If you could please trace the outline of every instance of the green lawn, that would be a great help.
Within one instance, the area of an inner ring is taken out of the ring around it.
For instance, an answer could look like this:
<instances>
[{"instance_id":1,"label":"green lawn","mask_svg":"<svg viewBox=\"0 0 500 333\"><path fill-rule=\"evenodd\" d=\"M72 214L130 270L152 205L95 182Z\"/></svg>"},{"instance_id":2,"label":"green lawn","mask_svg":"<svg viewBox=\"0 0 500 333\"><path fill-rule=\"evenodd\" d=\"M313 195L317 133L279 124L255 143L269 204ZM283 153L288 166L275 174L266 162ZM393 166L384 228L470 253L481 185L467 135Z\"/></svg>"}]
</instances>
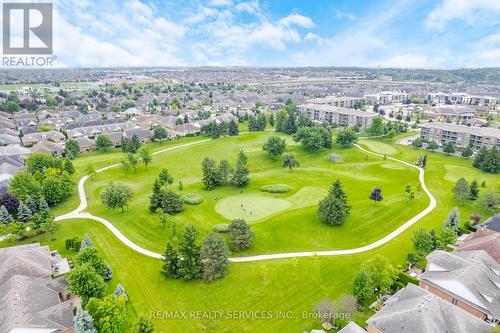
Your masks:
<instances>
[{"instance_id":1,"label":"green lawn","mask_svg":"<svg viewBox=\"0 0 500 333\"><path fill-rule=\"evenodd\" d=\"M185 184L185 191L202 194L206 200L200 205L189 207L175 219L181 224L187 221L196 224L204 234L216 223L225 222L225 218L217 213L216 205L226 198L255 195L288 201L292 206L252 223L257 238L254 248L243 254L344 248L361 246L384 236L426 206L429 201L417 190L417 198L411 203L404 196L404 184L411 183L415 189L417 185L417 172L413 169L400 167L391 161L366 155L353 148L342 150L334 149L344 162L332 164L328 161L328 151L311 154L302 153L298 146L290 146L290 150L296 152L302 167L292 172L280 168L279 161L273 161L262 152L260 147L269 133L244 135L237 138L225 138L154 156L153 164L147 172L141 170L127 177L118 169L99 174L96 180L87 184L91 212L107 218L135 242L150 249L162 251L169 235L159 225L157 219L146 211L151 182L162 167L167 167L177 180L182 179ZM433 153L392 144L388 139L378 141L363 140L362 145L383 147L387 145L396 150L390 155L412 163L422 154L428 154L428 166L426 172L426 183L439 204L431 214L389 243L369 252L349 256L296 258L246 263L231 263L226 277L213 283L195 282L187 283L165 279L159 272L162 262L138 254L122 244L103 226L92 220L69 220L61 222L56 241L48 241L46 234L25 241L40 241L68 256L75 254L64 249L64 239L88 233L114 268L114 276L109 285L110 292L121 281L130 297L128 309L132 323L138 314L148 316L159 311L186 311L187 319L153 319L158 332L298 332L320 327L320 320L306 318L323 299L333 301L351 290L351 280L361 263L376 254L385 255L395 264L402 264L411 248L412 232L419 228L440 227L451 208L458 204L453 201L451 190L455 181L467 171L466 177L486 182L486 189L498 185L498 175L487 174L471 167L471 161L438 153ZM236 152L241 146L249 153L251 184L243 192L228 186L207 193L201 188L199 163L205 155L233 160ZM351 215L342 227L330 227L322 225L316 219L315 206L308 205L324 194L331 181L338 177L343 181L353 206ZM128 210L123 214L106 210L96 200L98 193L110 179L120 180L133 187L136 195ZM122 157L123 153L115 152L93 153L77 159L75 164L80 174L90 160L101 166L112 164ZM260 185L284 183L293 187L289 193L273 195L259 191ZM197 311L224 311L222 319L190 319L190 313ZM478 210L473 202L458 207L463 220L472 213L478 213L486 219L488 213ZM369 191L376 185L381 185L385 200L375 205L368 200ZM243 319L249 312L239 313L236 319L234 311L254 311L254 315L265 312L268 319ZM56 209L62 212L76 206L78 201L72 199ZM355 320L362 325L371 313L356 314ZM284 320L276 317L279 311L290 311ZM155 144L156 149L182 142ZM197 140L201 138L186 138L185 141Z\"/></svg>"},{"instance_id":2,"label":"green lawn","mask_svg":"<svg viewBox=\"0 0 500 333\"><path fill-rule=\"evenodd\" d=\"M142 167L126 176L120 168L111 169L99 174L95 180L85 183L89 206L88 210L95 215L106 218L131 240L148 249L159 252L163 251L171 232L161 226L157 216L148 211L149 197L154 180L162 168L167 168L175 179L174 187L178 180L183 182L185 192L197 193L204 197L204 202L195 206L186 205L185 211L170 218L178 224L179 231L187 223L195 224L203 234L210 232L216 224L229 222L232 218L243 217L253 224L257 235L254 247L242 255L291 251L338 249L362 246L384 236L428 205L428 199L423 192L416 191L416 198L412 201L408 200L404 190L407 183L416 189L418 185L418 170L377 157L369 156L355 148L333 150L341 156L342 162L331 163L328 158L331 151L325 149L315 153L305 153L287 136L289 151L294 152L302 166L292 172L282 168L280 159L272 159L261 148L271 132L246 134L236 137L227 137L173 150L156 155L147 171ZM233 162L240 147L244 149L249 158L250 185L242 189L229 185L210 191L205 191L201 182L201 162L206 155L219 160L225 158ZM316 213L317 203L327 192L330 185L337 178L341 179L349 196L352 212L343 226L333 228L320 223ZM109 181L119 181L128 185L134 190L134 198L125 212L107 210L99 201L99 195ZM280 194L263 193L259 187L280 182L291 186L291 191ZM369 201L369 194L376 185L383 189L384 201L377 203ZM299 233L302 237L300 242L294 241ZM106 163L111 164L111 160L106 158Z\"/></svg>"}]
</instances>

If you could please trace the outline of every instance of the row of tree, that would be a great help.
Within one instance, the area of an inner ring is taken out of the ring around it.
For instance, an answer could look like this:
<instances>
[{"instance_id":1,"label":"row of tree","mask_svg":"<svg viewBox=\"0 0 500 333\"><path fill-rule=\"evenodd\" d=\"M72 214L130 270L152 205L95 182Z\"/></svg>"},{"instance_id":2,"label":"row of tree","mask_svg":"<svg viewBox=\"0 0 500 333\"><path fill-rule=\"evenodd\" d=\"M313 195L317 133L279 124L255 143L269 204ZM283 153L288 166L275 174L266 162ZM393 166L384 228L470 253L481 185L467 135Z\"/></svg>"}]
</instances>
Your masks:
<instances>
[{"instance_id":1,"label":"row of tree","mask_svg":"<svg viewBox=\"0 0 500 333\"><path fill-rule=\"evenodd\" d=\"M487 172L497 174L495 173L500 173L500 151L495 147L488 149L483 146L477 153L475 157L473 162L473 166Z\"/></svg>"},{"instance_id":2,"label":"row of tree","mask_svg":"<svg viewBox=\"0 0 500 333\"><path fill-rule=\"evenodd\" d=\"M462 203L468 200L474 201L478 199L480 191L478 183L475 178L470 184L463 177L458 179L455 186L452 189L453 194L455 200Z\"/></svg>"},{"instance_id":3,"label":"row of tree","mask_svg":"<svg viewBox=\"0 0 500 333\"><path fill-rule=\"evenodd\" d=\"M243 187L247 185L249 181L248 158L244 151L240 150L238 154L236 164L234 168L231 165L227 160L221 160L218 164L214 159L207 157L203 160L201 165L203 174L202 181L206 190L211 190L218 186L226 185L230 182L239 187Z\"/></svg>"},{"instance_id":4,"label":"row of tree","mask_svg":"<svg viewBox=\"0 0 500 333\"><path fill-rule=\"evenodd\" d=\"M216 139L222 136L227 136L225 135L234 136L240 135L239 134L238 124L233 120L229 122L220 122L218 125L215 121L205 125L201 129L201 133L213 139Z\"/></svg>"}]
</instances>

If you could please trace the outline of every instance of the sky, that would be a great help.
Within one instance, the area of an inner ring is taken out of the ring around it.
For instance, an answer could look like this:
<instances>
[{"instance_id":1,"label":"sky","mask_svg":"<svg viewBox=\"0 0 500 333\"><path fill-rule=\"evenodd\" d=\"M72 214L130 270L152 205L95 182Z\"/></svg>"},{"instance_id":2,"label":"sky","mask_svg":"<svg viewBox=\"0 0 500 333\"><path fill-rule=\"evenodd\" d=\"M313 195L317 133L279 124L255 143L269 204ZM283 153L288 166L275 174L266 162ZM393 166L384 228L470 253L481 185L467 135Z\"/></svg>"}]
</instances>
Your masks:
<instances>
[{"instance_id":1,"label":"sky","mask_svg":"<svg viewBox=\"0 0 500 333\"><path fill-rule=\"evenodd\" d=\"M54 51L59 66L83 67L110 66L341 66L427 68L463 68L500 66L500 0L405 0L391 1L305 0L301 1L283 0L275 1L253 0L189 0L185 1L129 0L54 0Z\"/></svg>"}]
</instances>

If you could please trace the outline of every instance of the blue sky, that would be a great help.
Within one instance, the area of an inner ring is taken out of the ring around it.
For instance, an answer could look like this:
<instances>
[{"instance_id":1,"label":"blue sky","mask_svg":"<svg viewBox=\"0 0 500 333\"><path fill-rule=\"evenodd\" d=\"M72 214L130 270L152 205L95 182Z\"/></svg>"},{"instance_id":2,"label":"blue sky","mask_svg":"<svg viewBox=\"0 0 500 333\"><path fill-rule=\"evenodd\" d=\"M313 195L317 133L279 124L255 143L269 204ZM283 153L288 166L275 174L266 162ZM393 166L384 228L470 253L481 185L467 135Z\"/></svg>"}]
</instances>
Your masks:
<instances>
[{"instance_id":1,"label":"blue sky","mask_svg":"<svg viewBox=\"0 0 500 333\"><path fill-rule=\"evenodd\" d=\"M313 1L215 0L199 1L109 0L101 1L79 0L55 0L54 52L62 66L141 66L208 65L285 66L364 66L446 68L500 66L500 0L445 0L359 1L327 0Z\"/></svg>"}]
</instances>

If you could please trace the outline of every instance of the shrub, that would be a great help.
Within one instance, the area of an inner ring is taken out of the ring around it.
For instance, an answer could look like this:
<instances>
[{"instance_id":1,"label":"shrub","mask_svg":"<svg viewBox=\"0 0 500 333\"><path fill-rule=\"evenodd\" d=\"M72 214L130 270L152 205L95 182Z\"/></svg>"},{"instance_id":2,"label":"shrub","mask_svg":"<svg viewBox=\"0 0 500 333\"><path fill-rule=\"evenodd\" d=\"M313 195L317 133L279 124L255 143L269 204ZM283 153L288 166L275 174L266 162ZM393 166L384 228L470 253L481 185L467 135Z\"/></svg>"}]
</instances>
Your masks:
<instances>
[{"instance_id":1,"label":"shrub","mask_svg":"<svg viewBox=\"0 0 500 333\"><path fill-rule=\"evenodd\" d=\"M291 187L285 184L275 184L271 185L265 185L260 188L260 190L264 192L275 193L285 193L291 190Z\"/></svg>"},{"instance_id":2,"label":"shrub","mask_svg":"<svg viewBox=\"0 0 500 333\"><path fill-rule=\"evenodd\" d=\"M222 224L218 224L214 225L214 226L213 230L218 233L225 233L229 232L229 224L227 223L220 223Z\"/></svg>"},{"instance_id":3,"label":"shrub","mask_svg":"<svg viewBox=\"0 0 500 333\"><path fill-rule=\"evenodd\" d=\"M417 285L419 284L419 280L403 272L398 272L398 275L397 280L405 286L409 283L411 283L415 285Z\"/></svg>"},{"instance_id":4,"label":"shrub","mask_svg":"<svg viewBox=\"0 0 500 333\"><path fill-rule=\"evenodd\" d=\"M204 198L200 195L196 193L186 193L183 197L183 199L184 203L192 205L196 205L201 204L204 200Z\"/></svg>"}]
</instances>

